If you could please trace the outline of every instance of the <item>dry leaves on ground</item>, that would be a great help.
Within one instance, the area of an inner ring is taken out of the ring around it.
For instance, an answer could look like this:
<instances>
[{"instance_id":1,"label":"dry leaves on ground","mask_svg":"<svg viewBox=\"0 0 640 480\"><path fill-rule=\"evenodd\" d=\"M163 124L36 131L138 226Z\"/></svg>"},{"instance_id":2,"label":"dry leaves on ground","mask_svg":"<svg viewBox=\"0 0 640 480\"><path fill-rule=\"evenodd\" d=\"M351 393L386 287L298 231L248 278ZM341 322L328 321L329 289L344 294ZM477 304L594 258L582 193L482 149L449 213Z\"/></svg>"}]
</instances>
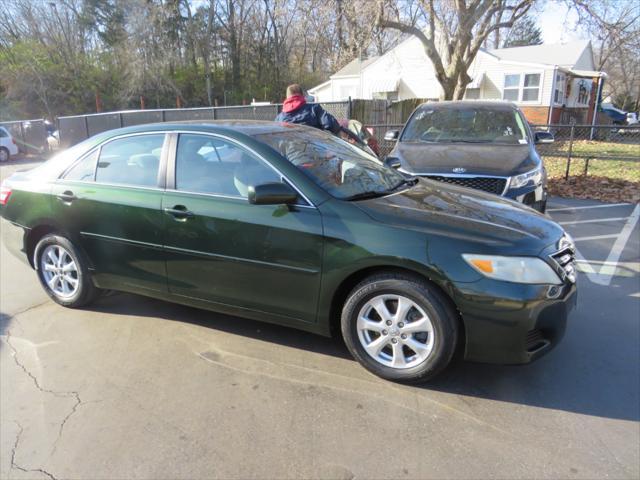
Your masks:
<instances>
[{"instance_id":1,"label":"dry leaves on ground","mask_svg":"<svg viewBox=\"0 0 640 480\"><path fill-rule=\"evenodd\" d=\"M636 182L599 176L572 176L566 181L562 178L551 178L548 183L549 195L554 196L573 198L599 200L605 202L628 202L633 203L640 202L640 182Z\"/></svg>"}]
</instances>

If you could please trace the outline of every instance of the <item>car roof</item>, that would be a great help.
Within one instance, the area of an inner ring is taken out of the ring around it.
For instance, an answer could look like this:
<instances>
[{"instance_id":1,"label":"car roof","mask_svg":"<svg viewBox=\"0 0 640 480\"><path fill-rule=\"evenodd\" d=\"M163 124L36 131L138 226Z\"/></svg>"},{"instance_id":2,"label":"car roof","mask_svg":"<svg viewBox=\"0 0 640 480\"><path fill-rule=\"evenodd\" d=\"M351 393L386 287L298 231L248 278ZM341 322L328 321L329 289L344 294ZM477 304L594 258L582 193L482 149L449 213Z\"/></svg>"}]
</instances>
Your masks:
<instances>
[{"instance_id":1,"label":"car roof","mask_svg":"<svg viewBox=\"0 0 640 480\"><path fill-rule=\"evenodd\" d=\"M183 130L209 132L213 133L217 132L220 133L232 131L251 136L272 133L294 131L304 131L311 128L303 125L285 123L269 121L249 120L190 120L186 121L178 121L144 124L128 127L119 131L125 130L130 133L153 131Z\"/></svg>"},{"instance_id":2,"label":"car roof","mask_svg":"<svg viewBox=\"0 0 640 480\"><path fill-rule=\"evenodd\" d=\"M516 110L517 106L511 102L496 100L491 101L481 100L461 100L457 101L436 101L426 102L418 106L419 109L425 108L436 109L463 109L471 107L474 108L482 108L494 110Z\"/></svg>"}]
</instances>

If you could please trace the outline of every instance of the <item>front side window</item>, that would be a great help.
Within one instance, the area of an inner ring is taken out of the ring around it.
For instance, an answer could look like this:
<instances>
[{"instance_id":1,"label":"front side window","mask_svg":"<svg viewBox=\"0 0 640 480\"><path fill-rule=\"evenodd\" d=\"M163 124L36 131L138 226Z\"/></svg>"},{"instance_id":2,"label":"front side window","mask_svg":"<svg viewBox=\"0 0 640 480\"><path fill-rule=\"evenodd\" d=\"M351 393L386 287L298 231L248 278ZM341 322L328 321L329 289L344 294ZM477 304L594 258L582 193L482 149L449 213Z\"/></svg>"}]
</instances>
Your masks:
<instances>
[{"instance_id":1,"label":"front side window","mask_svg":"<svg viewBox=\"0 0 640 480\"><path fill-rule=\"evenodd\" d=\"M281 181L280 175L263 161L234 143L211 136L192 134L180 134L176 156L176 189L189 192L247 198L248 194L248 187L268 183Z\"/></svg>"},{"instance_id":2,"label":"front side window","mask_svg":"<svg viewBox=\"0 0 640 480\"><path fill-rule=\"evenodd\" d=\"M349 199L364 195L383 195L397 188L405 183L403 176L395 170L385 166L376 159L362 150L328 133L313 129L301 131L296 129L255 135L256 139L270 146L277 151L331 195L340 199Z\"/></svg>"},{"instance_id":3,"label":"front side window","mask_svg":"<svg viewBox=\"0 0 640 480\"><path fill-rule=\"evenodd\" d=\"M487 106L470 106L462 108L441 108L425 106L416 112L409 120L401 138L402 142L449 143L468 143L527 144L527 132L525 124L517 110L509 109L498 109Z\"/></svg>"},{"instance_id":4,"label":"front side window","mask_svg":"<svg viewBox=\"0 0 640 480\"><path fill-rule=\"evenodd\" d=\"M516 102L536 102L540 99L541 74L537 73L529 73L527 74L506 74L504 77L503 96L503 100L506 100Z\"/></svg>"},{"instance_id":5,"label":"front side window","mask_svg":"<svg viewBox=\"0 0 640 480\"><path fill-rule=\"evenodd\" d=\"M84 157L68 170L64 177L65 180L78 181L90 182L94 181L95 175L96 165L98 157L98 150L96 150Z\"/></svg>"},{"instance_id":6,"label":"front side window","mask_svg":"<svg viewBox=\"0 0 640 480\"><path fill-rule=\"evenodd\" d=\"M157 186L158 171L165 134L150 134L148 135L138 135L117 139L104 144L101 149L98 161L96 175L96 182L124 185L152 187Z\"/></svg>"}]
</instances>

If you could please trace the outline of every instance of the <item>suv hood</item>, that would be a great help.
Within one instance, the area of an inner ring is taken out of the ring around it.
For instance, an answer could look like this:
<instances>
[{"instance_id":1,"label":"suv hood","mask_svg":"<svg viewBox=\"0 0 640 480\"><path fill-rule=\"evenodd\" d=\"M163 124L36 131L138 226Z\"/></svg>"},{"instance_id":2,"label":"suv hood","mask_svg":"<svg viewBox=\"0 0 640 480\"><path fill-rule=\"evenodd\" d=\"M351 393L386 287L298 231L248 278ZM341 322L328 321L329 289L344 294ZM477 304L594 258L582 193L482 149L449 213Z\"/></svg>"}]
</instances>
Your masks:
<instances>
[{"instance_id":1,"label":"suv hood","mask_svg":"<svg viewBox=\"0 0 640 480\"><path fill-rule=\"evenodd\" d=\"M401 168L408 172L417 174L432 173L452 174L452 168L466 168L466 174L476 174L502 176L511 176L523 173L531 170L539 165L539 159L530 145L469 144L459 143L446 143L442 144L428 143L413 143L399 142L390 156L397 156L401 161Z\"/></svg>"},{"instance_id":2,"label":"suv hood","mask_svg":"<svg viewBox=\"0 0 640 480\"><path fill-rule=\"evenodd\" d=\"M353 203L374 220L399 227L420 230L451 240L458 239L491 246L517 246L517 254L536 255L547 246L558 242L564 233L562 227L545 216L516 202L492 195L465 188L421 178L415 186L400 193Z\"/></svg>"}]
</instances>

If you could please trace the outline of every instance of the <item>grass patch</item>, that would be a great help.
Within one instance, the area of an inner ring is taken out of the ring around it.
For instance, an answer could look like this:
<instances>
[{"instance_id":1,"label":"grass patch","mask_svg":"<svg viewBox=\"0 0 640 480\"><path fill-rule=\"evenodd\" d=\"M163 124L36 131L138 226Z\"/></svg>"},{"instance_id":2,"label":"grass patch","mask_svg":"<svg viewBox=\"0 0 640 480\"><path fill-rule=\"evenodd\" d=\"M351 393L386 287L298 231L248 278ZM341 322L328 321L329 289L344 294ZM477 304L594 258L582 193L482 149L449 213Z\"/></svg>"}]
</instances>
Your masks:
<instances>
[{"instance_id":1,"label":"grass patch","mask_svg":"<svg viewBox=\"0 0 640 480\"><path fill-rule=\"evenodd\" d=\"M635 143L613 142L581 140L574 140L572 150L572 154L579 155L585 155L597 157L599 156L610 157L616 156L621 157L631 157L640 158L640 133ZM537 148L540 154L552 156L555 154L567 154L569 150L570 141L556 141L555 143L538 145Z\"/></svg>"},{"instance_id":2,"label":"grass patch","mask_svg":"<svg viewBox=\"0 0 640 480\"><path fill-rule=\"evenodd\" d=\"M608 177L608 178L625 180L633 182L640 182L640 161L631 161L591 159L588 166L588 175L592 176ZM544 157L544 161L548 174L549 178L564 178L567 164L567 157ZM579 176L584 174L586 159L578 158L572 158L570 170L570 176Z\"/></svg>"}]
</instances>

